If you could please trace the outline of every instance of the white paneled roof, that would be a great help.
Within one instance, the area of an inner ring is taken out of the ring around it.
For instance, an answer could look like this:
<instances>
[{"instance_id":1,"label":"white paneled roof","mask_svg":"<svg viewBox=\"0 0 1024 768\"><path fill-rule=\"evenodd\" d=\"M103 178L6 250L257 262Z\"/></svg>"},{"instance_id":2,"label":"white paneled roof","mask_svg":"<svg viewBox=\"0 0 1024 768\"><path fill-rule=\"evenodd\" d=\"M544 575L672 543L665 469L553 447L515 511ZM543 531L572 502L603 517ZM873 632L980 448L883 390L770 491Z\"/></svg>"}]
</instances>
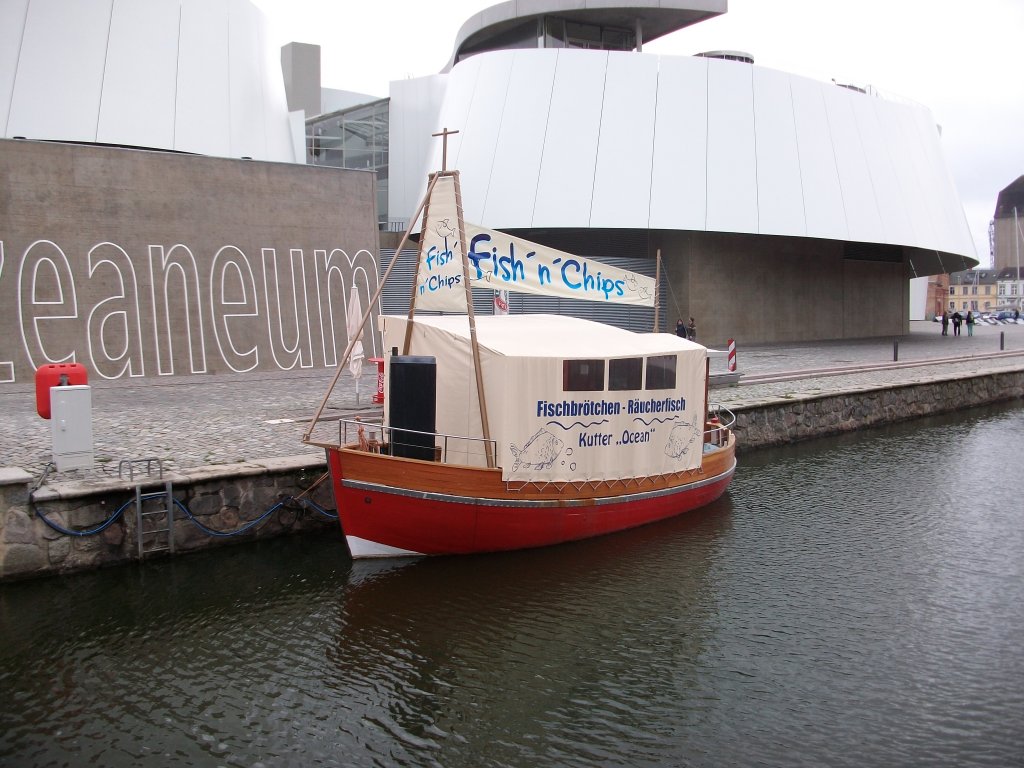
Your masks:
<instances>
[{"instance_id":1,"label":"white paneled roof","mask_svg":"<svg viewBox=\"0 0 1024 768\"><path fill-rule=\"evenodd\" d=\"M695 57L568 49L520 49L477 54L453 67L429 108L439 126L462 129L449 140L448 157L461 172L465 218L492 229L570 228L701 231L818 238L902 247L975 259L973 241L942 153L939 132L928 109L742 62ZM419 181L393 190L389 202L392 218L409 218L422 196L427 171L439 167L441 146L425 143L421 162L414 163ZM418 109L395 91L391 103L392 121L413 120Z\"/></svg>"},{"instance_id":2,"label":"white paneled roof","mask_svg":"<svg viewBox=\"0 0 1024 768\"><path fill-rule=\"evenodd\" d=\"M291 162L296 161L278 55L269 42L262 13L247 0L4 0L0 5L0 137L100 143L182 151L207 155Z\"/></svg>"}]
</instances>

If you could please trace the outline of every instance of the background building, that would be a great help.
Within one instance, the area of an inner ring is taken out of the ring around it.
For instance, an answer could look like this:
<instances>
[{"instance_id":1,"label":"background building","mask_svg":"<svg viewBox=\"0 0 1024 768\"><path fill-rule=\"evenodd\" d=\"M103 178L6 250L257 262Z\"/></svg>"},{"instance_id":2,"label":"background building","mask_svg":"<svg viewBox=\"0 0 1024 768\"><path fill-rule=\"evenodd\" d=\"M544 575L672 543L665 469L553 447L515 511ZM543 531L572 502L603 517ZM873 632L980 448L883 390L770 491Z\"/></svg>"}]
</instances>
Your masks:
<instances>
[{"instance_id":1,"label":"background building","mask_svg":"<svg viewBox=\"0 0 1024 768\"><path fill-rule=\"evenodd\" d=\"M996 270L1021 267L1024 248L1024 176L1020 176L998 194L993 220L993 265Z\"/></svg>"},{"instance_id":2,"label":"background building","mask_svg":"<svg viewBox=\"0 0 1024 768\"><path fill-rule=\"evenodd\" d=\"M246 0L2 0L0 8L0 326L0 385L30 383L39 365L74 361L85 364L91 380L332 367L347 344L346 311L355 286L363 307L378 285L375 174L304 165L303 112L288 112L279 52L268 49L262 15ZM369 354L380 351L378 336L368 330L363 341Z\"/></svg>"},{"instance_id":3,"label":"background building","mask_svg":"<svg viewBox=\"0 0 1024 768\"><path fill-rule=\"evenodd\" d=\"M976 313L989 313L1000 309L997 271L990 269L973 269L954 273L948 276L948 299L944 308L950 312L958 311L965 316L968 310Z\"/></svg>"},{"instance_id":4,"label":"background building","mask_svg":"<svg viewBox=\"0 0 1024 768\"><path fill-rule=\"evenodd\" d=\"M1024 311L1024 270L1015 266L1002 268L997 274L999 310Z\"/></svg>"},{"instance_id":5,"label":"background building","mask_svg":"<svg viewBox=\"0 0 1024 768\"><path fill-rule=\"evenodd\" d=\"M389 218L400 221L414 211L428 170L440 166L441 146L429 135L443 126L461 131L448 143L449 166L461 169L466 219L590 257L625 256L650 264L660 250L668 277L667 322L694 315L706 341L719 344L729 337L760 341L901 334L909 328L909 279L971 267L976 263L972 239L942 154L939 131L929 111L918 105L887 100L865 89L820 82L750 64L753 57L728 52L689 57L642 54L640 43L726 9L724 3L661 2L655 25L647 7L549 1L541 4L502 3L469 19L459 33L448 73L391 84Z\"/></svg>"},{"instance_id":6,"label":"background building","mask_svg":"<svg viewBox=\"0 0 1024 768\"><path fill-rule=\"evenodd\" d=\"M8 0L0 6L0 122L5 137L149 148L229 158L297 162L374 171L377 225L385 232L403 229L422 196L428 172L441 166L441 144L430 135L445 127L457 131L448 145L449 166L460 168L467 220L654 276L656 255L662 255L661 329L693 315L704 342L790 340L900 334L909 328L909 281L975 265L974 247L942 154L939 132L929 110L847 84L824 83L756 66L752 54L725 50L691 57L645 55L643 43L727 11L725 0L665 0L648 4L561 0L500 3L465 20L444 73L392 83L387 101L321 88L315 47L297 44L269 52L261 14L245 0ZM632 309L611 314L599 305L512 298L512 312L542 310L589 316L633 328L652 328L653 311ZM287 230L289 205L282 204L271 224ZM392 294L404 302L406 287Z\"/></svg>"},{"instance_id":7,"label":"background building","mask_svg":"<svg viewBox=\"0 0 1024 768\"><path fill-rule=\"evenodd\" d=\"M289 119L279 53L270 49L262 15L251 3L211 0L3 0L0 11L0 137L156 148L212 156L292 162L301 157L301 115Z\"/></svg>"}]
</instances>

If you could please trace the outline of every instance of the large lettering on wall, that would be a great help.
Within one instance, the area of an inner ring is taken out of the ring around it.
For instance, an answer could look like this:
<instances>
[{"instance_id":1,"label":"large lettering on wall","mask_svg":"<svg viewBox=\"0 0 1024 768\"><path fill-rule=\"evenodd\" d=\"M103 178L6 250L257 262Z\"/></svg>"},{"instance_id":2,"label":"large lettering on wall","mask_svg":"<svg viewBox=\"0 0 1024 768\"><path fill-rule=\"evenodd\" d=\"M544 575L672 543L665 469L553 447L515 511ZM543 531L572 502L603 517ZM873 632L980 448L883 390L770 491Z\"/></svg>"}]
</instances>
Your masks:
<instances>
[{"instance_id":1,"label":"large lettering on wall","mask_svg":"<svg viewBox=\"0 0 1024 768\"><path fill-rule=\"evenodd\" d=\"M78 362L85 364L91 375L104 379L261 370L287 370L334 366L348 342L344 316L351 286L356 285L365 309L377 286L377 262L365 248L350 254L339 248L243 248L229 243L204 253L185 243L151 243L134 251L112 240L99 240L80 252L68 251L55 239L38 238L15 254L0 236L0 296L13 297L15 326L0 336L0 383L31 382L36 368L47 363ZM379 355L379 341L369 326L362 336L367 349Z\"/></svg>"},{"instance_id":2,"label":"large lettering on wall","mask_svg":"<svg viewBox=\"0 0 1024 768\"><path fill-rule=\"evenodd\" d=\"M37 240L26 249L20 260L17 285L17 308L21 341L32 368L49 363L75 362L79 322L76 287L69 260L56 244L48 240Z\"/></svg>"},{"instance_id":3,"label":"large lettering on wall","mask_svg":"<svg viewBox=\"0 0 1024 768\"><path fill-rule=\"evenodd\" d=\"M150 299L153 322L153 355L156 365L156 373L160 375L172 375L177 372L196 374L207 372L203 313L200 292L199 266L191 250L186 245L176 244L168 248L155 244L149 247L149 277L151 289ZM172 332L172 326L177 326L178 333Z\"/></svg>"},{"instance_id":4,"label":"large lettering on wall","mask_svg":"<svg viewBox=\"0 0 1024 768\"><path fill-rule=\"evenodd\" d=\"M98 301L89 312L86 325L89 354L92 369L105 379L116 379L124 375L141 377L144 373L140 315L137 283L134 266L127 254L121 247L111 243L102 243L91 248L88 255L88 273L90 281L100 281L109 286L109 296Z\"/></svg>"}]
</instances>

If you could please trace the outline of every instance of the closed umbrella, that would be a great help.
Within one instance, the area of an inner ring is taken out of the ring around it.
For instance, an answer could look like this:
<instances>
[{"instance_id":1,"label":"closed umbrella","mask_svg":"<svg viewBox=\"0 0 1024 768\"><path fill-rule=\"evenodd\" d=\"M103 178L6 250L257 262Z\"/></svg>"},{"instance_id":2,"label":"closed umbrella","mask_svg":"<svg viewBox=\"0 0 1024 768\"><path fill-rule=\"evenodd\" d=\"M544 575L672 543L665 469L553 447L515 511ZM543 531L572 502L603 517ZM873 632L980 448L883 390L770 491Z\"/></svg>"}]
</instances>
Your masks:
<instances>
[{"instance_id":1,"label":"closed umbrella","mask_svg":"<svg viewBox=\"0 0 1024 768\"><path fill-rule=\"evenodd\" d=\"M350 341L360 332L360 322L363 314L357 287L353 285L350 292L346 314L346 330ZM356 382L356 402L359 403L359 384L364 358L363 344L360 337L352 346L349 362L349 368Z\"/></svg>"}]
</instances>

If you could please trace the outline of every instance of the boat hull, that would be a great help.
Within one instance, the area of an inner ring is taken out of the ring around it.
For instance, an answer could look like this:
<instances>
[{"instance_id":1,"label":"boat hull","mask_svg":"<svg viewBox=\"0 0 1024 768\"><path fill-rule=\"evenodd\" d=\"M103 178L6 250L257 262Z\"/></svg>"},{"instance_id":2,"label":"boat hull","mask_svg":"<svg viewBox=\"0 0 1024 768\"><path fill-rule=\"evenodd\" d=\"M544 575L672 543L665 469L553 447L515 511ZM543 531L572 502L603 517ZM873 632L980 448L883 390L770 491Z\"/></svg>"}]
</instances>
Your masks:
<instances>
[{"instance_id":1,"label":"boat hull","mask_svg":"<svg viewBox=\"0 0 1024 768\"><path fill-rule=\"evenodd\" d=\"M734 443L731 439L727 446L707 456L700 470L667 477L649 478L610 484L510 488L500 480L500 470L461 467L368 454L343 448L326 449L341 524L353 558L412 555L471 554L547 546L616 532L672 517L709 504L724 493L735 471Z\"/></svg>"}]
</instances>

